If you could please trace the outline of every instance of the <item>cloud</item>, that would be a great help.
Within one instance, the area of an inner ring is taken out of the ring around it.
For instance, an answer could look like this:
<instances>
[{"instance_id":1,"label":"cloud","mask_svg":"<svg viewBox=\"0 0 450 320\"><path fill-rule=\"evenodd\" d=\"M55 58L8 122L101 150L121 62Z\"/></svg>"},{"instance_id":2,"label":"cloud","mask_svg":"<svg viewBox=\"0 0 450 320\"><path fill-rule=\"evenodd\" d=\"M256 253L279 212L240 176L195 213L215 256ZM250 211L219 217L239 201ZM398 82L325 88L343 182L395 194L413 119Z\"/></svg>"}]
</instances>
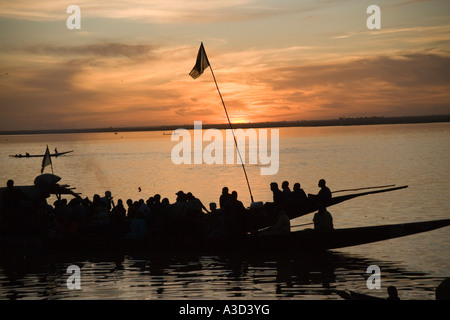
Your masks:
<instances>
[{"instance_id":1,"label":"cloud","mask_svg":"<svg viewBox=\"0 0 450 320\"><path fill-rule=\"evenodd\" d=\"M23 47L22 50L32 54L49 55L61 57L81 56L104 57L126 57L132 59L149 58L153 56L153 52L157 47L153 45L143 44L130 44L115 42L106 42L108 43L103 43L80 45L65 46L45 45L35 45Z\"/></svg>"},{"instance_id":2,"label":"cloud","mask_svg":"<svg viewBox=\"0 0 450 320\"><path fill-rule=\"evenodd\" d=\"M2 51L0 66L9 76L1 75L0 95L2 99L0 126L3 130L16 128L21 129L71 128L171 124L185 124L199 119L209 123L227 122L209 70L200 79L194 80L187 75L195 62L198 46L160 44L156 41L142 44L115 41L75 45L49 44L11 46ZM369 115L413 115L449 111L450 97L448 90L450 79L445 70L450 70L449 52L430 50L396 52L390 55L367 52L352 57L344 56L320 46L295 43L291 46L277 47L255 47L240 51L229 46L206 48L231 119L252 121L291 120Z\"/></svg>"},{"instance_id":3,"label":"cloud","mask_svg":"<svg viewBox=\"0 0 450 320\"><path fill-rule=\"evenodd\" d=\"M87 0L77 0L76 4L80 7L82 18L102 18L136 20L140 20L152 23L202 23L258 19L283 14L292 13L292 5L282 5L268 2L264 3L253 0L223 0L211 1L193 0L189 1L181 0L151 1L130 0L102 2ZM33 2L22 0L9 1L5 0L0 0L0 17L38 21L45 21L67 19L66 8L73 3L69 2L48 0Z\"/></svg>"},{"instance_id":4,"label":"cloud","mask_svg":"<svg viewBox=\"0 0 450 320\"><path fill-rule=\"evenodd\" d=\"M356 114L371 113L381 113L425 114L437 110L450 112L450 94L447 89L450 84L450 75L442 70L450 70L450 57L433 54L405 53L392 57L382 56L337 63L317 64L277 69L278 78L274 80L269 78L264 80L268 85L272 85L272 91L284 92L286 98L293 104L300 104L315 108L317 110L335 110L335 114L340 111L346 113Z\"/></svg>"},{"instance_id":5,"label":"cloud","mask_svg":"<svg viewBox=\"0 0 450 320\"><path fill-rule=\"evenodd\" d=\"M282 68L277 68L277 73L283 75L280 80L271 81L276 88L296 88L300 87L307 88L319 85L323 86L328 85L336 85L344 83L352 83L367 80L373 82L383 82L388 83L392 86L407 88L440 84L441 85L448 85L450 81L450 75L441 70L447 70L450 66L450 57L433 54L409 53L403 53L393 57L381 56L371 58L357 59L348 62L317 64L305 66Z\"/></svg>"}]
</instances>

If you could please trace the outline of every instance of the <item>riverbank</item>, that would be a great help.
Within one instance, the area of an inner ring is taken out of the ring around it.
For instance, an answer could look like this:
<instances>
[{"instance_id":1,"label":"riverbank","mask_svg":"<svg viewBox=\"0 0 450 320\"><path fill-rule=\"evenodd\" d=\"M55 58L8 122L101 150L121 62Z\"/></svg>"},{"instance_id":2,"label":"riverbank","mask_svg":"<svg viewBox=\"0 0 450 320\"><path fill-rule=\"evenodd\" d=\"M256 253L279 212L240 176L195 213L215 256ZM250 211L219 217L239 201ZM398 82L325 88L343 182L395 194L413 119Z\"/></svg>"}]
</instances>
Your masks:
<instances>
[{"instance_id":1,"label":"riverbank","mask_svg":"<svg viewBox=\"0 0 450 320\"><path fill-rule=\"evenodd\" d=\"M448 115L409 116L399 117L366 117L350 118L342 117L337 119L321 120L306 120L290 121L268 122L244 123L234 124L234 128L258 128L303 127L338 126L373 125L388 124L428 123L450 122L450 114ZM185 124L183 125L171 125L151 126L129 127L86 128L84 129L65 129L41 130L0 131L0 135L16 135L39 134L55 134L78 133L121 132L156 131L172 131L179 128L190 129L194 128L194 124ZM208 129L212 128L221 129L228 129L229 125L225 123L221 124L202 124L203 129Z\"/></svg>"}]
</instances>

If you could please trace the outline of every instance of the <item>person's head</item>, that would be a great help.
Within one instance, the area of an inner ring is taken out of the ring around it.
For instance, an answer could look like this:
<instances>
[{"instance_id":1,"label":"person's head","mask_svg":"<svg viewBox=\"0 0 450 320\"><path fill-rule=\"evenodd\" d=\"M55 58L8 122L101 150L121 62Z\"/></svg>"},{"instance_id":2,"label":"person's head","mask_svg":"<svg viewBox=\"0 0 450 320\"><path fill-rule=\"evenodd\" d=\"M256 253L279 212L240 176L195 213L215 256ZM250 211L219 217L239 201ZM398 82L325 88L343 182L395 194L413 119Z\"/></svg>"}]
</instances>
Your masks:
<instances>
[{"instance_id":1,"label":"person's head","mask_svg":"<svg viewBox=\"0 0 450 320\"><path fill-rule=\"evenodd\" d=\"M387 290L389 297L398 297L398 293L396 287L394 286L389 286L387 289Z\"/></svg>"},{"instance_id":2,"label":"person's head","mask_svg":"<svg viewBox=\"0 0 450 320\"><path fill-rule=\"evenodd\" d=\"M14 184L14 181L10 179L10 180L7 181L7 188L13 188Z\"/></svg>"},{"instance_id":3,"label":"person's head","mask_svg":"<svg viewBox=\"0 0 450 320\"><path fill-rule=\"evenodd\" d=\"M282 184L282 189L285 189L289 187L289 182L287 181L283 181Z\"/></svg>"},{"instance_id":4,"label":"person's head","mask_svg":"<svg viewBox=\"0 0 450 320\"><path fill-rule=\"evenodd\" d=\"M112 197L112 195L110 191L105 191L105 195L106 199L111 199Z\"/></svg>"},{"instance_id":5,"label":"person's head","mask_svg":"<svg viewBox=\"0 0 450 320\"><path fill-rule=\"evenodd\" d=\"M237 199L238 198L238 194L237 191L232 191L232 193L231 194L233 199Z\"/></svg>"},{"instance_id":6,"label":"person's head","mask_svg":"<svg viewBox=\"0 0 450 320\"><path fill-rule=\"evenodd\" d=\"M270 185L270 189L273 190L271 191L278 190L278 184L276 182L272 182Z\"/></svg>"},{"instance_id":7,"label":"person's head","mask_svg":"<svg viewBox=\"0 0 450 320\"><path fill-rule=\"evenodd\" d=\"M190 192L189 191L186 195L186 200L191 201L196 199L194 195Z\"/></svg>"},{"instance_id":8,"label":"person's head","mask_svg":"<svg viewBox=\"0 0 450 320\"><path fill-rule=\"evenodd\" d=\"M222 190L222 194L228 194L229 192L229 191L228 187L223 187Z\"/></svg>"},{"instance_id":9,"label":"person's head","mask_svg":"<svg viewBox=\"0 0 450 320\"><path fill-rule=\"evenodd\" d=\"M155 194L154 197L154 201L155 203L159 203L161 199L161 195L159 194Z\"/></svg>"},{"instance_id":10,"label":"person's head","mask_svg":"<svg viewBox=\"0 0 450 320\"><path fill-rule=\"evenodd\" d=\"M217 208L217 204L213 202L212 201L209 205L211 211L215 211Z\"/></svg>"},{"instance_id":11,"label":"person's head","mask_svg":"<svg viewBox=\"0 0 450 320\"><path fill-rule=\"evenodd\" d=\"M318 186L321 187L321 188L326 186L326 181L324 179L320 179L318 183Z\"/></svg>"},{"instance_id":12,"label":"person's head","mask_svg":"<svg viewBox=\"0 0 450 320\"><path fill-rule=\"evenodd\" d=\"M117 204L119 206L123 206L123 202L122 199L118 199Z\"/></svg>"},{"instance_id":13,"label":"person's head","mask_svg":"<svg viewBox=\"0 0 450 320\"><path fill-rule=\"evenodd\" d=\"M126 203L127 203L128 206L132 206L133 202L133 200L131 199L127 199Z\"/></svg>"},{"instance_id":14,"label":"person's head","mask_svg":"<svg viewBox=\"0 0 450 320\"><path fill-rule=\"evenodd\" d=\"M300 190L301 188L301 187L300 183L295 183L293 187L294 190Z\"/></svg>"},{"instance_id":15,"label":"person's head","mask_svg":"<svg viewBox=\"0 0 450 320\"><path fill-rule=\"evenodd\" d=\"M176 193L177 197L177 201L184 201L185 199L185 194L184 192L180 190L181 191L179 191Z\"/></svg>"}]
</instances>

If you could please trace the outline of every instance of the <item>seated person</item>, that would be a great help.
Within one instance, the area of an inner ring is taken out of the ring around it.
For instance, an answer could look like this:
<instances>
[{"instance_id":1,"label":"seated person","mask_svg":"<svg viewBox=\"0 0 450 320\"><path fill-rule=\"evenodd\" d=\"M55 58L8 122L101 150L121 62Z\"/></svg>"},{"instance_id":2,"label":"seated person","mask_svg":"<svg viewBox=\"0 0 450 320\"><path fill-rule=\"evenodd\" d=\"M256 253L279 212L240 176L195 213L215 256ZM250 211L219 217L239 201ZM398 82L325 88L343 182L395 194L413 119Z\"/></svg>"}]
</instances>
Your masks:
<instances>
[{"instance_id":1,"label":"seated person","mask_svg":"<svg viewBox=\"0 0 450 320\"><path fill-rule=\"evenodd\" d=\"M320 203L319 204L319 209L317 213L315 214L313 219L314 225L314 230L321 231L330 231L334 229L333 223L333 219L331 215L326 209L322 202Z\"/></svg>"}]
</instances>

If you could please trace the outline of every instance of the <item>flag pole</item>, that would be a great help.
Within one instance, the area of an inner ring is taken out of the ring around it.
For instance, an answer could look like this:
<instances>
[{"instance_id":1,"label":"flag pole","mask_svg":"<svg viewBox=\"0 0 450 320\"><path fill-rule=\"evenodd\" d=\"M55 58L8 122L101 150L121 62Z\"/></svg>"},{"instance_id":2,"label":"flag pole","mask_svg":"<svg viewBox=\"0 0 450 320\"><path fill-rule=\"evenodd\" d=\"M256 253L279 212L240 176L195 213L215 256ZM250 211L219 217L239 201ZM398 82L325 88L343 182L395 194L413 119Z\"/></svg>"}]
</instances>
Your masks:
<instances>
[{"instance_id":1,"label":"flag pole","mask_svg":"<svg viewBox=\"0 0 450 320\"><path fill-rule=\"evenodd\" d=\"M217 83L212 67L208 59L208 62L213 78L223 106L233 137L237 152L239 156L244 173L251 199L252 204L254 201L252 193L247 174L245 167L244 162L242 159L241 153L240 153L237 142L234 132L225 104L222 96Z\"/></svg>"}]
</instances>

